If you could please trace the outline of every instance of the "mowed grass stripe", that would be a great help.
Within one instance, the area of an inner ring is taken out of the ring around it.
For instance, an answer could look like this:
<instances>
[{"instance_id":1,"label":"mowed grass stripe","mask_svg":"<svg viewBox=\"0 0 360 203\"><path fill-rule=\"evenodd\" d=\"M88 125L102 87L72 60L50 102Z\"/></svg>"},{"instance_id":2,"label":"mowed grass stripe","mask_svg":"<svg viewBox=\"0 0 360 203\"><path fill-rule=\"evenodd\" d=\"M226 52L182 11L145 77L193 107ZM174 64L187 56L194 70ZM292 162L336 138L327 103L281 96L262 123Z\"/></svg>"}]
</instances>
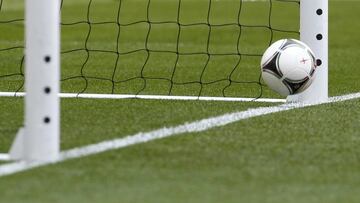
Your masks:
<instances>
[{"instance_id":1,"label":"mowed grass stripe","mask_svg":"<svg viewBox=\"0 0 360 203\"><path fill-rule=\"evenodd\" d=\"M251 118L289 110L308 107L318 105L330 103L346 101L360 98L360 93L355 93L331 98L328 101L316 103L291 103L268 107L260 107L238 112L230 113L197 121L173 127L166 127L145 133L141 132L134 135L130 135L123 138L115 139L65 151L61 153L59 160L52 162L30 162L21 161L4 165L0 167L0 176L4 176L28 170L37 167L43 166L68 160L87 156L134 145L181 134L199 132L205 131L217 127L223 126L242 120Z\"/></svg>"}]
</instances>

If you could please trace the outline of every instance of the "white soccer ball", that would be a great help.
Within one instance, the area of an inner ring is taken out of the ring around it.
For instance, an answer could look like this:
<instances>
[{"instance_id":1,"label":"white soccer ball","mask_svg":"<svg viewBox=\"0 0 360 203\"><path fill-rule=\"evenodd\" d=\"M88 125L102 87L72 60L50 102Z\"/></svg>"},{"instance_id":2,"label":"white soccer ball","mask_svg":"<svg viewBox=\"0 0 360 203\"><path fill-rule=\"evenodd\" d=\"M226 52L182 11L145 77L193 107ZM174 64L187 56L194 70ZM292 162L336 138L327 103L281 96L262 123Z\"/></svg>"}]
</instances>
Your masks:
<instances>
[{"instance_id":1,"label":"white soccer ball","mask_svg":"<svg viewBox=\"0 0 360 203\"><path fill-rule=\"evenodd\" d=\"M262 77L265 83L273 90L277 92L282 96L286 96L300 93L310 86L314 78L314 74L316 69L316 60L313 52L308 46L299 40L291 39L282 39L272 44L264 53L261 60L261 65Z\"/></svg>"}]
</instances>

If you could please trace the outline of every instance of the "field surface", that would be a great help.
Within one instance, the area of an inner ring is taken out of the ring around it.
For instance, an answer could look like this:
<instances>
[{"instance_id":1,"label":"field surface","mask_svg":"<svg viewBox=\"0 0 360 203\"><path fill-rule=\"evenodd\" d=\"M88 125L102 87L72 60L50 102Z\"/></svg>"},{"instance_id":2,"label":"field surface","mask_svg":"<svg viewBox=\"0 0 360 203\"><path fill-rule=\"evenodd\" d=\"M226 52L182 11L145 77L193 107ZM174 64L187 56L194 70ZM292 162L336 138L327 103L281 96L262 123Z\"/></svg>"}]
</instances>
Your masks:
<instances>
[{"instance_id":1,"label":"field surface","mask_svg":"<svg viewBox=\"0 0 360 203\"><path fill-rule=\"evenodd\" d=\"M341 202L354 203L360 201L360 99L285 111L243 120L201 132L185 133L175 136L42 167L0 178L0 202L77 202L155 202L192 202L196 203L227 202L241 202L336 203ZM93 0L91 4L86 0L71 1L64 0L62 4L62 91L76 93L107 93L213 96L231 96L281 98L264 86L259 78L259 61L262 53L271 42L284 37L298 38L298 4L273 1L269 26L269 2L243 2L239 13L240 4L236 0L212 1L211 11L207 0L183 0L179 12L177 0L151 0L151 4L144 0ZM244 111L253 108L275 106L279 104L228 102L133 100L101 100L72 98L61 100L61 149L66 150L162 128L175 126L228 113ZM330 1L329 31L330 35L329 66L329 94L335 96L360 92L360 72L357 62L360 40L360 24L353 21L360 18L360 1ZM21 60L23 56L23 0L0 0L0 92L23 91L23 68ZM0 152L7 152L16 133L23 123L23 98L0 97ZM210 33L208 24L212 25Z\"/></svg>"}]
</instances>

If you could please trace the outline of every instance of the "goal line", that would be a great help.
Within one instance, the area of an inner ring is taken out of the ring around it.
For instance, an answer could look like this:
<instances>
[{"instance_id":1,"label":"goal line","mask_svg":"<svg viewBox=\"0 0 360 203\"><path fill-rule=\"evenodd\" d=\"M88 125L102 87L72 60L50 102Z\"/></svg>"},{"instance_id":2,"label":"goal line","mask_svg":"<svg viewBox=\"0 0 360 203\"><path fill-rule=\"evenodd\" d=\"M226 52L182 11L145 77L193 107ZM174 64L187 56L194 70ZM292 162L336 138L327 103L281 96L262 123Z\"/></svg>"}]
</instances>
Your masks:
<instances>
[{"instance_id":1,"label":"goal line","mask_svg":"<svg viewBox=\"0 0 360 203\"><path fill-rule=\"evenodd\" d=\"M253 102L276 103L285 103L286 99L259 98L251 98L229 97L216 97L194 96L179 96L157 95L141 95L119 94L91 94L63 93L59 93L60 98L72 98L95 99L134 99L157 100L177 100L200 101L216 101L239 102ZM0 92L0 97L23 97L27 94L24 92Z\"/></svg>"}]
</instances>

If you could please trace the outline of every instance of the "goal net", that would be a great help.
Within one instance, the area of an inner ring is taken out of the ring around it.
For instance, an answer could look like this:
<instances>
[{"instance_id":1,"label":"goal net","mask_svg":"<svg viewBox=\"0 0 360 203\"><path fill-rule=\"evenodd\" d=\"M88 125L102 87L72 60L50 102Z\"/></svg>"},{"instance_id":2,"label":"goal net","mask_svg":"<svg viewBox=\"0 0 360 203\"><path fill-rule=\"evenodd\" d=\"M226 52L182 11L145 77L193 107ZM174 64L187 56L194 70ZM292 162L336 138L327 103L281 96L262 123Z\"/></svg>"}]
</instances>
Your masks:
<instances>
[{"instance_id":1,"label":"goal net","mask_svg":"<svg viewBox=\"0 0 360 203\"><path fill-rule=\"evenodd\" d=\"M270 44L281 38L299 38L299 1L283 0L252 1L248 0L81 0L75 1L61 0L61 92L77 94L90 93L100 96L105 94L122 95L153 95L211 97L271 98L279 97L262 84L259 66L261 55ZM24 92L24 34L23 0L0 0L0 65L0 92Z\"/></svg>"},{"instance_id":2,"label":"goal net","mask_svg":"<svg viewBox=\"0 0 360 203\"><path fill-rule=\"evenodd\" d=\"M277 96L262 83L259 64L262 54L269 45L281 38L299 38L310 46L317 56L318 69L315 74L315 80L305 92L288 98L288 101L322 101L327 99L327 22L328 5L327 0L246 0L53 0L26 0L24 5L23 0L0 0L0 96L23 95L26 88L24 126L19 131L9 153L11 159L58 161L60 144L59 88L65 97L121 98L194 99L244 101L263 101L278 102ZM61 58L61 71L58 70ZM26 11L24 21L24 6ZM61 21L59 14L61 10Z\"/></svg>"}]
</instances>

